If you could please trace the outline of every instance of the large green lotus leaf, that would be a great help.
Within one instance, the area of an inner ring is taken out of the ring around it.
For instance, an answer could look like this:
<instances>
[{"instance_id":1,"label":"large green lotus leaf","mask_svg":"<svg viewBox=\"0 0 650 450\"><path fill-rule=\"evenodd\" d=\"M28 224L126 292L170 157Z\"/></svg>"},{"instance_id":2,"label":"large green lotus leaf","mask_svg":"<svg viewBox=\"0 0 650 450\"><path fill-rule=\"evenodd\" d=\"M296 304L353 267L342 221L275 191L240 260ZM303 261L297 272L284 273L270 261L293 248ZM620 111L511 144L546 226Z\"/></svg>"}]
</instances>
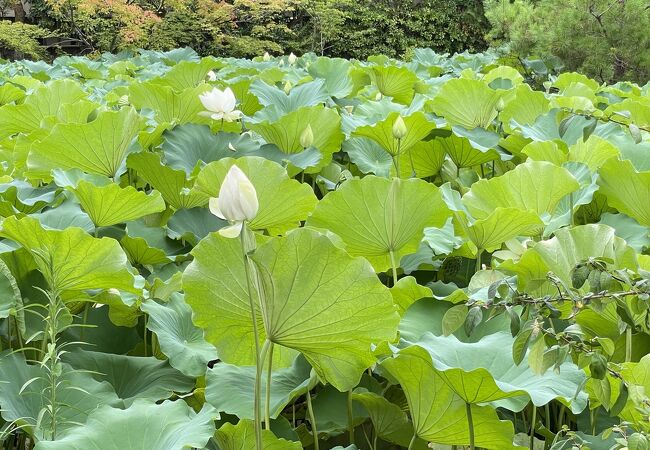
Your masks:
<instances>
[{"instance_id":1,"label":"large green lotus leaf","mask_svg":"<svg viewBox=\"0 0 650 450\"><path fill-rule=\"evenodd\" d=\"M256 450L256 441L254 423L252 420L241 420L235 425L227 423L217 430L214 439L219 446L220 450ZM302 446L300 442L296 442L290 441L276 437L271 430L262 430L262 443L264 450L302 450Z\"/></svg>"},{"instance_id":2,"label":"large green lotus leaf","mask_svg":"<svg viewBox=\"0 0 650 450\"><path fill-rule=\"evenodd\" d=\"M206 208L195 207L195 208L177 210L169 219L167 223L167 233L170 238L175 239L183 239L194 246L211 232L216 231L228 225L228 222L219 218L213 214Z\"/></svg>"},{"instance_id":3,"label":"large green lotus leaf","mask_svg":"<svg viewBox=\"0 0 650 450\"><path fill-rule=\"evenodd\" d=\"M194 188L194 182L186 179L186 173L182 170L176 170L164 165L161 161L160 155L149 152L138 152L130 155L127 162L129 168L135 169L139 176L161 193L165 201L171 206L176 209L187 209L206 205L208 201L208 196Z\"/></svg>"},{"instance_id":4,"label":"large green lotus leaf","mask_svg":"<svg viewBox=\"0 0 650 450\"><path fill-rule=\"evenodd\" d=\"M212 405L217 411L235 415L241 419L254 419L254 390L256 366L238 366L220 362L207 371L205 393L206 401ZM270 418L276 419L286 406L298 397L306 393L310 382L311 367L304 358L299 356L293 363L291 367L277 369L272 371L269 411ZM266 381L261 386L262 398L266 398Z\"/></svg>"},{"instance_id":5,"label":"large green lotus leaf","mask_svg":"<svg viewBox=\"0 0 650 450\"><path fill-rule=\"evenodd\" d=\"M361 403L368 412L373 425L374 430L382 440L397 444L407 448L413 434L413 427L406 414L400 406L390 402L385 398L373 392L355 392L351 395L353 401Z\"/></svg>"},{"instance_id":6,"label":"large green lotus leaf","mask_svg":"<svg viewBox=\"0 0 650 450\"><path fill-rule=\"evenodd\" d=\"M372 81L382 95L392 97L395 102L407 105L411 103L415 93L415 89L420 80L413 72L406 67L401 67L391 65L387 66L374 66L368 69L368 72Z\"/></svg>"},{"instance_id":7,"label":"large green lotus leaf","mask_svg":"<svg viewBox=\"0 0 650 450\"><path fill-rule=\"evenodd\" d=\"M173 261L180 262L186 260L190 247L181 241L175 241L169 238L166 231L163 228L155 226L149 226L141 220L127 223L125 233L120 240L122 246L130 260L133 264L148 265L165 264Z\"/></svg>"},{"instance_id":8,"label":"large green lotus leaf","mask_svg":"<svg viewBox=\"0 0 650 450\"><path fill-rule=\"evenodd\" d=\"M496 250L505 242L519 236L532 236L540 233L544 224L537 214L532 211L525 211L517 208L507 207L497 207L485 218L471 221L466 213L462 211L457 211L454 213L457 222L468 238L480 249L490 251Z\"/></svg>"},{"instance_id":9,"label":"large green lotus leaf","mask_svg":"<svg viewBox=\"0 0 650 450\"><path fill-rule=\"evenodd\" d=\"M418 178L425 178L430 177L436 174L440 171L445 160L446 153L440 144L437 139L435 140L418 142L405 153L403 152L399 155L400 167L400 178L408 178L414 175ZM394 166L389 166L392 175L396 176L396 170Z\"/></svg>"},{"instance_id":10,"label":"large green lotus leaf","mask_svg":"<svg viewBox=\"0 0 650 450\"><path fill-rule=\"evenodd\" d=\"M299 226L300 221L305 220L318 202L313 190L308 185L289 178L285 169L276 163L259 157L246 157L238 159L228 158L213 162L204 167L197 178L196 187L199 191L209 197L218 197L220 187L229 169L235 164L248 176L256 190L259 204L259 209L256 216L248 225L255 230L269 230L275 233Z\"/></svg>"},{"instance_id":11,"label":"large green lotus leaf","mask_svg":"<svg viewBox=\"0 0 650 450\"><path fill-rule=\"evenodd\" d=\"M472 143L468 138L456 136L454 133L447 137L438 137L433 141L440 150L446 152L457 167L461 168L477 166L488 162L500 159L500 154L494 149L490 149L486 151L475 148Z\"/></svg>"},{"instance_id":12,"label":"large green lotus leaf","mask_svg":"<svg viewBox=\"0 0 650 450\"><path fill-rule=\"evenodd\" d=\"M326 380L341 391L349 390L357 384L363 371L375 361L370 349L371 344L394 339L398 320L398 316L390 292L379 280L370 264L363 258L351 257L343 250L337 247L325 236L311 230L299 229L292 232L285 238L275 238L259 248L252 257L259 269L263 294L261 306L268 341L300 351L308 360L322 379Z\"/></svg>"},{"instance_id":13,"label":"large green lotus leaf","mask_svg":"<svg viewBox=\"0 0 650 450\"><path fill-rule=\"evenodd\" d=\"M39 221L44 227L53 229L64 230L70 227L78 227L90 233L94 232L95 226L88 215L82 210L76 201L71 199L65 201L55 208L50 208L45 210L41 213L30 215Z\"/></svg>"},{"instance_id":14,"label":"large green lotus leaf","mask_svg":"<svg viewBox=\"0 0 650 450\"><path fill-rule=\"evenodd\" d=\"M563 198L558 204L551 219L547 223L544 233L547 236L559 228L571 223L571 214L575 214L579 207L583 205L587 205L592 202L595 193L598 189L598 174L590 170L588 166L582 163L574 162L563 163L563 167L569 171L580 184L580 189Z\"/></svg>"},{"instance_id":15,"label":"large green lotus leaf","mask_svg":"<svg viewBox=\"0 0 650 450\"><path fill-rule=\"evenodd\" d=\"M237 239L226 238L216 233L212 233L198 243L191 253L195 258L183 273L183 288L186 302L193 309L193 323L204 329L206 341L215 346L220 359L225 362L238 365L255 365L255 346L253 336L253 329L241 242ZM295 358L296 351L278 347L274 349L273 367L288 367ZM256 307L257 325L261 342L265 339L266 335L260 311ZM253 289L254 304L259 306L259 298Z\"/></svg>"},{"instance_id":16,"label":"large green lotus leaf","mask_svg":"<svg viewBox=\"0 0 650 450\"><path fill-rule=\"evenodd\" d=\"M267 121L248 124L249 128L262 136L267 143L273 144L286 154L295 154L305 151L300 142L300 137L308 125L312 128L314 136L313 147L319 150L323 156L317 167L325 167L331 160L332 154L339 151L344 138L341 128L341 118L335 110L320 105L301 108L295 111L291 112L272 122Z\"/></svg>"},{"instance_id":17,"label":"large green lotus leaf","mask_svg":"<svg viewBox=\"0 0 650 450\"><path fill-rule=\"evenodd\" d=\"M124 162L131 143L141 128L140 118L133 108L123 108L118 111L105 111L98 113L97 117L91 122L83 124L57 124L46 138L36 142L32 146L27 163L29 170L33 175L47 178L52 169L72 169L77 168L89 173L100 174L110 177L117 177L124 169Z\"/></svg>"},{"instance_id":18,"label":"large green lotus leaf","mask_svg":"<svg viewBox=\"0 0 650 450\"><path fill-rule=\"evenodd\" d=\"M383 149L380 144L373 140L366 138L357 137L346 140L342 145L342 149L348 154L350 161L356 165L359 170L365 174L369 173L373 173L378 176L384 177L388 177L391 171L391 166L393 166L393 159L390 154Z\"/></svg>"},{"instance_id":19,"label":"large green lotus leaf","mask_svg":"<svg viewBox=\"0 0 650 450\"><path fill-rule=\"evenodd\" d=\"M19 243L35 257L36 263L50 285L62 290L106 289L113 288L135 293L141 292L134 285L134 278L127 266L127 258L117 242L109 238L95 239L79 228L69 228L65 230L45 230L37 220L29 217L18 219L13 216L3 220L0 235Z\"/></svg>"},{"instance_id":20,"label":"large green lotus leaf","mask_svg":"<svg viewBox=\"0 0 650 450\"><path fill-rule=\"evenodd\" d=\"M627 124L632 123L639 127L646 127L650 126L650 102L647 102L647 97L640 97L638 98L628 98L620 102L608 106L605 111L605 115L614 117L616 121L623 122Z\"/></svg>"},{"instance_id":21,"label":"large green lotus leaf","mask_svg":"<svg viewBox=\"0 0 650 450\"><path fill-rule=\"evenodd\" d=\"M612 143L602 138L592 134L586 141L579 140L569 148L568 160L582 163L588 166L590 170L594 171L599 169L608 159L619 156L620 152Z\"/></svg>"},{"instance_id":22,"label":"large green lotus leaf","mask_svg":"<svg viewBox=\"0 0 650 450\"><path fill-rule=\"evenodd\" d=\"M585 373L571 362L566 362L561 365L560 374L550 370L541 375L536 375L528 365L527 358L517 366L512 359L512 348L514 339L509 332L497 332L472 343L461 342L453 335L445 337L426 332L416 344L428 352L431 358L433 368L439 375L465 402L474 404L498 401L496 405L515 411L520 411L528 404L528 398L537 406L542 406L554 399L559 398L569 405L575 414L585 409L587 397L582 391L577 398L573 398L586 378Z\"/></svg>"},{"instance_id":23,"label":"large green lotus leaf","mask_svg":"<svg viewBox=\"0 0 650 450\"><path fill-rule=\"evenodd\" d=\"M327 93L330 97L341 98L345 98L352 92L354 85L349 75L349 72L352 66L351 62L345 59L337 58L319 57L309 65L308 71L311 76L315 78L323 79L325 83L324 88Z\"/></svg>"},{"instance_id":24,"label":"large green lotus leaf","mask_svg":"<svg viewBox=\"0 0 650 450\"><path fill-rule=\"evenodd\" d=\"M471 130L477 127L487 128L497 116L496 106L502 94L492 89L484 81L458 78L447 81L439 90L431 105L434 113L445 118L451 125L459 125Z\"/></svg>"},{"instance_id":25,"label":"large green lotus leaf","mask_svg":"<svg viewBox=\"0 0 650 450\"><path fill-rule=\"evenodd\" d=\"M621 419L628 421L642 428L646 432L650 431L650 426L639 409L644 407L647 402L648 394L650 391L650 355L644 355L638 363L629 362L624 364L623 368L620 372L624 381L628 383L632 393L628 399L626 405L620 415Z\"/></svg>"},{"instance_id":26,"label":"large green lotus leaf","mask_svg":"<svg viewBox=\"0 0 650 450\"><path fill-rule=\"evenodd\" d=\"M422 298L434 296L431 289L427 287L419 285L415 277L407 276L400 279L390 288L394 303L397 305L400 315L403 315L404 313L413 303Z\"/></svg>"},{"instance_id":27,"label":"large green lotus leaf","mask_svg":"<svg viewBox=\"0 0 650 450\"><path fill-rule=\"evenodd\" d=\"M28 133L39 128L43 120L52 116L56 116L61 106L65 104L74 103L86 96L79 83L71 80L62 79L53 81L46 85L42 85L37 88L26 98L24 103L17 105L5 105L0 108L0 138L7 137L19 132Z\"/></svg>"},{"instance_id":28,"label":"large green lotus leaf","mask_svg":"<svg viewBox=\"0 0 650 450\"><path fill-rule=\"evenodd\" d=\"M416 144L429 135L432 130L436 128L436 124L428 120L424 114L418 111L403 118L407 131L406 135L399 141L393 136L392 128L395 121L400 114L397 112L392 112L384 119L372 125L363 126L358 128L353 132L353 136L369 138L380 144L385 151L394 156L408 151Z\"/></svg>"},{"instance_id":29,"label":"large green lotus leaf","mask_svg":"<svg viewBox=\"0 0 650 450\"><path fill-rule=\"evenodd\" d=\"M224 64L219 62L213 57L203 57L200 61L182 61L175 65L162 77L152 80L154 82L167 85L178 91L182 91L188 88L193 88L200 84L205 79L207 74L212 69L216 69Z\"/></svg>"},{"instance_id":30,"label":"large green lotus leaf","mask_svg":"<svg viewBox=\"0 0 650 450\"><path fill-rule=\"evenodd\" d=\"M473 184L470 190L462 199L463 203L474 217L481 219L488 217L497 208L515 208L525 211L532 211L541 216L545 213L552 214L560 200L565 196L578 189L580 185L568 170L543 161L528 161L501 176L488 179L483 179Z\"/></svg>"},{"instance_id":31,"label":"large green lotus leaf","mask_svg":"<svg viewBox=\"0 0 650 450\"><path fill-rule=\"evenodd\" d=\"M525 252L517 263L507 262L502 265L500 270L508 270L518 274L520 285L524 286L528 285L527 291L531 292L536 289L540 289L542 293L557 293L557 289L547 280L547 275L550 271L564 281L567 285L571 285L571 272L577 263L585 261L592 257L604 257L612 260L614 266L620 269L628 268L634 271L637 267L637 258L634 249L628 246L625 241L615 235L615 230L607 225L590 224L569 228L563 228L556 231L555 236L551 239L539 242Z\"/></svg>"},{"instance_id":32,"label":"large green lotus leaf","mask_svg":"<svg viewBox=\"0 0 650 450\"><path fill-rule=\"evenodd\" d=\"M535 141L549 141L560 140L569 145L573 145L584 136L583 131L585 127L589 125L592 120L582 116L572 116L570 121L563 128L563 134L560 133L560 125L564 117L562 111L558 109L551 109L550 111L538 117L533 124L527 125L518 123L517 118L510 119L510 127L514 130L519 131L523 137L531 139Z\"/></svg>"},{"instance_id":33,"label":"large green lotus leaf","mask_svg":"<svg viewBox=\"0 0 650 450\"><path fill-rule=\"evenodd\" d=\"M607 198L608 204L623 213L633 218L642 225L650 226L650 172L637 172L632 164L629 160L610 159L599 169L600 177L599 182L600 190Z\"/></svg>"},{"instance_id":34,"label":"large green lotus leaf","mask_svg":"<svg viewBox=\"0 0 650 450\"><path fill-rule=\"evenodd\" d=\"M199 99L199 95L210 89L208 85L203 84L196 87L188 88L181 91L176 91L171 87L158 84L154 82L132 84L129 88L129 102L139 110L148 109L154 111L155 117L158 123L175 123L180 124L188 122L206 122L198 114L205 109Z\"/></svg>"},{"instance_id":35,"label":"large green lotus leaf","mask_svg":"<svg viewBox=\"0 0 650 450\"><path fill-rule=\"evenodd\" d=\"M624 239L630 247L631 247L640 254L644 248L650 248L650 227L640 225L637 221L623 214L618 214L604 213L601 217L600 223L612 227L615 231L616 235Z\"/></svg>"},{"instance_id":36,"label":"large green lotus leaf","mask_svg":"<svg viewBox=\"0 0 650 450\"><path fill-rule=\"evenodd\" d=\"M164 200L159 192L153 190L149 195L130 186L122 188L117 184L113 183L103 186L97 186L82 179L73 190L81 205L96 226L100 227L112 225L134 220L147 215L163 211L166 207Z\"/></svg>"},{"instance_id":37,"label":"large green lotus leaf","mask_svg":"<svg viewBox=\"0 0 650 450\"><path fill-rule=\"evenodd\" d=\"M194 386L194 379L184 375L169 365L167 361L162 361L152 357L139 357L88 351L75 351L64 354L63 359L75 369L85 371L99 382L106 381L112 386L118 396L128 405L136 399L145 399L151 401L156 401L168 398L175 393L181 394L192 390Z\"/></svg>"},{"instance_id":38,"label":"large green lotus leaf","mask_svg":"<svg viewBox=\"0 0 650 450\"><path fill-rule=\"evenodd\" d=\"M90 415L85 425L76 428L62 439L54 441L40 441L33 450L86 450L90 449L113 450L141 450L145 449L168 450L184 450L188 448L204 448L215 431L214 420L219 416L211 407L206 406L197 414L183 401L168 401L158 404L138 399L128 409L118 409L107 406L99 408Z\"/></svg>"},{"instance_id":39,"label":"large green lotus leaf","mask_svg":"<svg viewBox=\"0 0 650 450\"><path fill-rule=\"evenodd\" d=\"M283 117L299 110L304 111L309 110L313 107L327 101L329 97L324 86L326 80L320 79L309 82L300 84L292 88L288 95L283 90L269 84L258 78L250 84L249 91L257 97L259 102L266 107L260 111L254 116L254 121L259 122L266 121L271 122L275 122L279 120ZM316 130L314 123L311 127ZM285 151L289 151L281 147Z\"/></svg>"},{"instance_id":40,"label":"large green lotus leaf","mask_svg":"<svg viewBox=\"0 0 650 450\"><path fill-rule=\"evenodd\" d=\"M42 210L46 206L54 202L56 195L56 186L48 186L44 188L36 188L26 181L17 179L7 183L0 184L0 198L6 202L5 204L10 210L11 214L3 214L12 216L14 212L19 212L29 214Z\"/></svg>"},{"instance_id":41,"label":"large green lotus leaf","mask_svg":"<svg viewBox=\"0 0 650 450\"><path fill-rule=\"evenodd\" d=\"M264 156L260 150L260 144L251 139L249 134L238 135L240 134L220 132L214 135L208 126L190 123L176 126L171 130L167 130L163 135L162 149L164 153L165 164L174 169L183 169L189 177L199 162L207 163L228 157L236 158L249 155Z\"/></svg>"},{"instance_id":42,"label":"large green lotus leaf","mask_svg":"<svg viewBox=\"0 0 650 450\"><path fill-rule=\"evenodd\" d=\"M399 351L399 353L382 361L381 365L400 383L407 399L416 436L436 444L469 445L469 434L465 401L445 383L434 369L430 355L420 346L411 346ZM488 449L503 449L522 448L513 446L514 430L512 422L499 420L495 411L489 406L470 405L471 409L476 445Z\"/></svg>"},{"instance_id":43,"label":"large green lotus leaf","mask_svg":"<svg viewBox=\"0 0 650 450\"><path fill-rule=\"evenodd\" d=\"M364 256L371 262L377 271L384 271L392 267L390 254L393 253L397 264L403 256L416 252L426 227L441 227L450 215L437 187L418 179L401 180L397 179L389 180L372 176L367 176L362 179L349 180L342 184L340 188L327 194L319 203L307 221L307 225L331 230L343 240L349 253L356 256Z\"/></svg>"},{"instance_id":44,"label":"large green lotus leaf","mask_svg":"<svg viewBox=\"0 0 650 450\"><path fill-rule=\"evenodd\" d=\"M532 141L524 146L521 150L522 154L535 161L547 161L559 166L567 162L568 154L568 150L559 145L557 141Z\"/></svg>"},{"instance_id":45,"label":"large green lotus leaf","mask_svg":"<svg viewBox=\"0 0 650 450\"><path fill-rule=\"evenodd\" d=\"M24 90L14 85L9 83L4 83L0 88L0 105L4 105L9 103L18 102L24 98L26 94Z\"/></svg>"},{"instance_id":46,"label":"large green lotus leaf","mask_svg":"<svg viewBox=\"0 0 650 450\"><path fill-rule=\"evenodd\" d=\"M0 356L0 377L3 381L0 385L1 417L8 422L16 421L17 425L24 426L28 433L41 438L45 432L42 427L49 427L50 417L46 412L39 427L38 420L43 407L47 404L44 395L49 395L49 385L45 368L40 365L28 365L21 353L5 351ZM66 435L76 428L78 423L84 424L87 416L99 406L110 404L118 404L119 400L109 383L96 381L88 374L72 370L64 363L56 391L56 397L60 407L58 411L57 436Z\"/></svg>"},{"instance_id":47,"label":"large green lotus leaf","mask_svg":"<svg viewBox=\"0 0 650 450\"><path fill-rule=\"evenodd\" d=\"M207 369L208 362L218 358L216 349L204 340L203 331L192 323L192 310L184 301L181 294L172 295L167 303L161 303L151 300L142 303L141 310L148 315L147 328L156 334L161 351L169 358L170 365L184 374L193 377L203 376Z\"/></svg>"}]
</instances>

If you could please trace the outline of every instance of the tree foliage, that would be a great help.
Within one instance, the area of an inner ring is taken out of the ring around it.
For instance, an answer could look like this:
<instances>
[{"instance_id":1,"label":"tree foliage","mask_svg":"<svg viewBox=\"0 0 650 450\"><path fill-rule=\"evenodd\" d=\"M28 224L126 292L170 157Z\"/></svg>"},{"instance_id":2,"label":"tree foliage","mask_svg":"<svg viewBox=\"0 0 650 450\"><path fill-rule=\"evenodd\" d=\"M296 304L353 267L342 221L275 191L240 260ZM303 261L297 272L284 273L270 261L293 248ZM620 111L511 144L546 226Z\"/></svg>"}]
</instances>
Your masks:
<instances>
[{"instance_id":1,"label":"tree foliage","mask_svg":"<svg viewBox=\"0 0 650 450\"><path fill-rule=\"evenodd\" d=\"M576 70L603 81L617 81L629 79L645 83L650 77L650 7L645 0L570 0L563 1L544 0L485 0L486 14L493 27L489 35L492 42L496 44L510 42L514 52L525 56L532 53L540 55L552 54L562 58L568 70Z\"/></svg>"},{"instance_id":2,"label":"tree foliage","mask_svg":"<svg viewBox=\"0 0 650 450\"><path fill-rule=\"evenodd\" d=\"M453 52L485 49L484 37L488 24L480 1L465 2L458 0L373 1L335 0L135 0L33 0L31 20L57 32L62 36L76 39L92 52L116 52L126 49L142 48L164 50L188 46L193 48L201 55L225 55L239 57L252 57L267 52L274 54L315 52L322 55L362 58L375 54L383 54L394 57L406 55L414 47L431 47L438 51Z\"/></svg>"}]
</instances>

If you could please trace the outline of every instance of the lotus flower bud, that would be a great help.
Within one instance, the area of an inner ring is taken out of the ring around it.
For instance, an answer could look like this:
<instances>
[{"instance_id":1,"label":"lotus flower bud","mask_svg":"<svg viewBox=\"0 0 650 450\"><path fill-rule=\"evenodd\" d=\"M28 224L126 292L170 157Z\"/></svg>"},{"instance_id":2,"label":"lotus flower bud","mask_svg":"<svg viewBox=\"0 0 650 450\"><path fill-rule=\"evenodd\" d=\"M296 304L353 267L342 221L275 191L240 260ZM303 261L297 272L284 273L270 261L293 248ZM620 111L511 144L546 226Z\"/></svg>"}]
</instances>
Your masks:
<instances>
[{"instance_id":1,"label":"lotus flower bud","mask_svg":"<svg viewBox=\"0 0 650 450\"><path fill-rule=\"evenodd\" d=\"M267 62L271 60L271 55L267 52L265 52L263 56L263 61Z\"/></svg>"},{"instance_id":2,"label":"lotus flower bud","mask_svg":"<svg viewBox=\"0 0 650 450\"><path fill-rule=\"evenodd\" d=\"M496 106L495 104L495 109L497 112L501 112L505 107L505 102L501 96L497 102Z\"/></svg>"},{"instance_id":3,"label":"lotus flower bud","mask_svg":"<svg viewBox=\"0 0 650 450\"><path fill-rule=\"evenodd\" d=\"M313 131L310 125L307 125L307 126L303 131L300 136L300 143L303 148L308 148L312 146L314 142L314 136Z\"/></svg>"},{"instance_id":4,"label":"lotus flower bud","mask_svg":"<svg viewBox=\"0 0 650 450\"><path fill-rule=\"evenodd\" d=\"M215 72L212 70L211 70L207 73L207 77L210 82L213 82L217 80L217 76Z\"/></svg>"},{"instance_id":5,"label":"lotus flower bud","mask_svg":"<svg viewBox=\"0 0 650 450\"><path fill-rule=\"evenodd\" d=\"M284 85L283 89L285 93L285 94L289 94L292 88L292 85L290 81L287 81Z\"/></svg>"},{"instance_id":6,"label":"lotus flower bud","mask_svg":"<svg viewBox=\"0 0 650 450\"><path fill-rule=\"evenodd\" d=\"M243 171L238 166L233 165L226 175L220 188L218 197L209 198L209 208L212 214L231 223L230 226L220 229L219 232L223 236L231 238L238 237L243 226L244 221L249 221L255 218L258 212L259 207L258 200L255 188Z\"/></svg>"},{"instance_id":7,"label":"lotus flower bud","mask_svg":"<svg viewBox=\"0 0 650 450\"><path fill-rule=\"evenodd\" d=\"M288 63L291 65L295 64L297 60L297 56L292 52L288 57Z\"/></svg>"},{"instance_id":8,"label":"lotus flower bud","mask_svg":"<svg viewBox=\"0 0 650 450\"><path fill-rule=\"evenodd\" d=\"M398 115L392 126L392 133L394 138L399 140L403 139L406 135L408 130L404 121L400 114Z\"/></svg>"}]
</instances>

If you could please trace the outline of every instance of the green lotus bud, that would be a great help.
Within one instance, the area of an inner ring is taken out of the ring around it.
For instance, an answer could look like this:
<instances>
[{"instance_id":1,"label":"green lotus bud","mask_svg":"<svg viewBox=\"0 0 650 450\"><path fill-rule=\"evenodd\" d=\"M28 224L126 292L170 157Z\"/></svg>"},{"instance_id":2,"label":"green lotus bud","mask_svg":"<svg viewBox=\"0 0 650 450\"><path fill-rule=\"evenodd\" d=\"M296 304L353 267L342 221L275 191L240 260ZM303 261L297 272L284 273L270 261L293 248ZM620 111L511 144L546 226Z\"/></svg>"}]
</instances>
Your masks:
<instances>
[{"instance_id":1,"label":"green lotus bud","mask_svg":"<svg viewBox=\"0 0 650 450\"><path fill-rule=\"evenodd\" d=\"M303 148L308 148L312 146L314 141L314 136L313 131L310 125L307 125L307 126L303 131L300 136L300 143Z\"/></svg>"},{"instance_id":2,"label":"green lotus bud","mask_svg":"<svg viewBox=\"0 0 650 450\"><path fill-rule=\"evenodd\" d=\"M495 107L495 108L497 112L501 112L505 107L505 103L502 97L500 97Z\"/></svg>"},{"instance_id":3,"label":"green lotus bud","mask_svg":"<svg viewBox=\"0 0 650 450\"><path fill-rule=\"evenodd\" d=\"M406 124L400 114L393 123L392 132L394 138L399 140L403 139L406 135L408 130L407 129Z\"/></svg>"},{"instance_id":4,"label":"green lotus bud","mask_svg":"<svg viewBox=\"0 0 650 450\"><path fill-rule=\"evenodd\" d=\"M290 81L287 81L284 85L283 89L285 93L285 94L289 94L292 88L292 85Z\"/></svg>"}]
</instances>

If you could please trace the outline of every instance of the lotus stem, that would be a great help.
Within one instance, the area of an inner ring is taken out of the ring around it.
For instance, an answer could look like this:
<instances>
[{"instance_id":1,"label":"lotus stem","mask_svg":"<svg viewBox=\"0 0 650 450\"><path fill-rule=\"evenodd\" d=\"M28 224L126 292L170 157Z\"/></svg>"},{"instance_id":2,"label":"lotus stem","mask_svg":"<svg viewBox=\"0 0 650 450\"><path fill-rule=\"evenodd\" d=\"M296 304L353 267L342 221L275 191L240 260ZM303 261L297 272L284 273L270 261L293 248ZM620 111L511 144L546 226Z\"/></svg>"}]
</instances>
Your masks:
<instances>
[{"instance_id":1,"label":"lotus stem","mask_svg":"<svg viewBox=\"0 0 650 450\"><path fill-rule=\"evenodd\" d=\"M256 373L254 391L255 399L254 406L256 410L256 419L261 419L258 421L256 420L256 442L258 450L263 450L262 441L261 407L261 393L262 375L264 363L270 344L270 340L265 340L258 359L259 363L256 366ZM268 423L266 427L268 430Z\"/></svg>"},{"instance_id":2,"label":"lotus stem","mask_svg":"<svg viewBox=\"0 0 650 450\"><path fill-rule=\"evenodd\" d=\"M255 392L254 401L254 414L255 422L256 444L257 450L263 450L262 438L261 411L261 391L260 384L261 372L263 365L263 360L261 360L261 352L260 348L255 306L255 302L253 298L253 291L250 278L249 261L245 243L245 234L247 230L244 223L244 227L240 234L240 239L245 273L251 318L255 348L256 366L256 379L254 391Z\"/></svg>"},{"instance_id":3,"label":"lotus stem","mask_svg":"<svg viewBox=\"0 0 650 450\"><path fill-rule=\"evenodd\" d=\"M415 443L417 437L417 433L414 432L414 433L409 443L408 450L412 450Z\"/></svg>"},{"instance_id":4,"label":"lotus stem","mask_svg":"<svg viewBox=\"0 0 650 450\"><path fill-rule=\"evenodd\" d=\"M391 263L392 275L393 285L394 287L397 282L397 266L393 249L389 249L389 254Z\"/></svg>"},{"instance_id":5,"label":"lotus stem","mask_svg":"<svg viewBox=\"0 0 650 450\"><path fill-rule=\"evenodd\" d=\"M469 436L469 446L470 450L475 450L475 443L474 428L472 414L471 409L471 405L470 403L466 403L466 412L468 424Z\"/></svg>"},{"instance_id":6,"label":"lotus stem","mask_svg":"<svg viewBox=\"0 0 650 450\"><path fill-rule=\"evenodd\" d=\"M266 384L265 401L265 428L270 431L270 402L271 392L272 372L273 354L274 346L272 341L266 340L266 342L269 342L269 348L268 355L269 353Z\"/></svg>"},{"instance_id":7,"label":"lotus stem","mask_svg":"<svg viewBox=\"0 0 650 450\"><path fill-rule=\"evenodd\" d=\"M353 411L352 394L352 390L348 390L347 403L348 426L349 436L349 444L354 446L354 428Z\"/></svg>"},{"instance_id":8,"label":"lotus stem","mask_svg":"<svg viewBox=\"0 0 650 450\"><path fill-rule=\"evenodd\" d=\"M307 409L313 437L314 437L314 450L319 450L318 434L316 422L313 409L310 392L309 393L309 389L306 394Z\"/></svg>"},{"instance_id":9,"label":"lotus stem","mask_svg":"<svg viewBox=\"0 0 650 450\"><path fill-rule=\"evenodd\" d=\"M534 450L534 437L535 433L536 419L537 409L533 403L532 408L532 414L530 432L530 439L529 448L530 450Z\"/></svg>"},{"instance_id":10,"label":"lotus stem","mask_svg":"<svg viewBox=\"0 0 650 450\"><path fill-rule=\"evenodd\" d=\"M484 250L479 248L477 251L476 259L475 272L476 273L480 271L481 269L481 258L483 251Z\"/></svg>"},{"instance_id":11,"label":"lotus stem","mask_svg":"<svg viewBox=\"0 0 650 450\"><path fill-rule=\"evenodd\" d=\"M632 358L632 328L628 325L626 329L625 351L625 362L631 362Z\"/></svg>"}]
</instances>

